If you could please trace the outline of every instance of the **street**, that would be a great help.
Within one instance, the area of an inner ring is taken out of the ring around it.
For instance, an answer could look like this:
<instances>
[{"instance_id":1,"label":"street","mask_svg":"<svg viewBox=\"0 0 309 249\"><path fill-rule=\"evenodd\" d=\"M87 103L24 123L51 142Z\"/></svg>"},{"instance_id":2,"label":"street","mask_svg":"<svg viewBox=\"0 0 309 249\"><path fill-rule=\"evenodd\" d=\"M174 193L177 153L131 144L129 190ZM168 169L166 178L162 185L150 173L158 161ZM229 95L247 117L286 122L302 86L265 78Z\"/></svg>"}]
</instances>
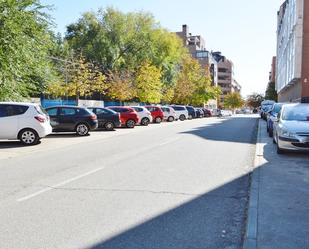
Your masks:
<instances>
[{"instance_id":1,"label":"street","mask_svg":"<svg viewBox=\"0 0 309 249\"><path fill-rule=\"evenodd\" d=\"M53 135L43 140L40 145L32 147L21 147L15 142L0 142L0 249L29 248L62 248L157 249L216 249L221 248L236 249L241 247L245 227L249 180L248 173L253 163L257 122L257 116L237 116L229 119L199 119L183 122L165 123L132 129L119 129L114 132L93 132L90 136L82 138L71 135Z\"/></svg>"}]
</instances>

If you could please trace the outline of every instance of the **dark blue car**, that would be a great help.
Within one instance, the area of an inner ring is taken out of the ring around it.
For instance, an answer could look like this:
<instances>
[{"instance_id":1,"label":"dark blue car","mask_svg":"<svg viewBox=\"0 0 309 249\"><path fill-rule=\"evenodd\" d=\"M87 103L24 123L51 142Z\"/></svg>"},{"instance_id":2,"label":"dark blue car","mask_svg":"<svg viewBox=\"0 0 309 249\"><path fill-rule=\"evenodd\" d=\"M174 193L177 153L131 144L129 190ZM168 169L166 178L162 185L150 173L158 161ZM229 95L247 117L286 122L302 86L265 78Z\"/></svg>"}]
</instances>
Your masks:
<instances>
[{"instance_id":1,"label":"dark blue car","mask_svg":"<svg viewBox=\"0 0 309 249\"><path fill-rule=\"evenodd\" d=\"M273 135L273 124L277 118L278 113L280 112L282 107L283 103L275 103L272 108L267 114L267 130L270 137L274 136Z\"/></svg>"}]
</instances>

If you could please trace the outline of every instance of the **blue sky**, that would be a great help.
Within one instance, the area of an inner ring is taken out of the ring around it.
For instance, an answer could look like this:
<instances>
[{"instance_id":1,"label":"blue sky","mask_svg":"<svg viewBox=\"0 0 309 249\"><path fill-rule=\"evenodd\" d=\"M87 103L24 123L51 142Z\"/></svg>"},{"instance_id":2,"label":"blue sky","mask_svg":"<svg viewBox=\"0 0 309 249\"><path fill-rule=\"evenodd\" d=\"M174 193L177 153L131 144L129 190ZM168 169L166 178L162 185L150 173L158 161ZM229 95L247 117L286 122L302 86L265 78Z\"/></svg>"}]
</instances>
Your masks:
<instances>
[{"instance_id":1,"label":"blue sky","mask_svg":"<svg viewBox=\"0 0 309 249\"><path fill-rule=\"evenodd\" d=\"M44 4L53 5L54 9L51 13L57 26L55 30L64 33L67 25L77 20L83 12L91 10L95 11L100 7L112 6L124 12L141 10L151 12L161 25L171 31L180 31L182 24L188 24L191 34L202 35L206 41L206 46L208 50L220 51L234 62L236 79L243 86L242 93L245 96L253 91L264 93L268 80L268 73L270 70L272 57L276 52L276 14L283 0L169 0L87 0L40 0Z\"/></svg>"}]
</instances>

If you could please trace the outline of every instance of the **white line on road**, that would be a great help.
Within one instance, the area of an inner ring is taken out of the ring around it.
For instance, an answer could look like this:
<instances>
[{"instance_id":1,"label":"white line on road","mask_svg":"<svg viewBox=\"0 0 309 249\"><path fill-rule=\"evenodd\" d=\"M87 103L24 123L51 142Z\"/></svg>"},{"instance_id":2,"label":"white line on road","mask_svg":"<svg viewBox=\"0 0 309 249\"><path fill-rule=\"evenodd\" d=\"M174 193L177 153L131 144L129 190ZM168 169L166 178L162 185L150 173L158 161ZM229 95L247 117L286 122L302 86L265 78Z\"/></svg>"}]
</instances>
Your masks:
<instances>
[{"instance_id":1,"label":"white line on road","mask_svg":"<svg viewBox=\"0 0 309 249\"><path fill-rule=\"evenodd\" d=\"M17 199L18 202L22 202L30 199L42 194L59 187L80 179L87 176L95 173L99 171L104 169L104 167L100 167L100 168L95 169L85 173L72 178L71 178L59 183L43 189L34 193L21 198Z\"/></svg>"}]
</instances>

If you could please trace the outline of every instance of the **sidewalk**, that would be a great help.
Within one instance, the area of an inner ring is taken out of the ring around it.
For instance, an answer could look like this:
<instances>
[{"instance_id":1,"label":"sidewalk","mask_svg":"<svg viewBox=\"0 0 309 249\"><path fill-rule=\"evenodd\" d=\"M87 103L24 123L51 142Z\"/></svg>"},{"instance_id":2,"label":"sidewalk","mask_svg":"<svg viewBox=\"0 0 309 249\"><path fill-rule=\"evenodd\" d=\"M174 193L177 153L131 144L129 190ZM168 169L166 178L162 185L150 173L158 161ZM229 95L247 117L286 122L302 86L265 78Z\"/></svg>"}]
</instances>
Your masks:
<instances>
[{"instance_id":1,"label":"sidewalk","mask_svg":"<svg viewBox=\"0 0 309 249\"><path fill-rule=\"evenodd\" d=\"M255 166L252 176L252 181L248 214L248 221L244 249L309 249L309 154L290 153L283 155L277 155L275 146L266 131L266 123L260 119L258 136Z\"/></svg>"}]
</instances>

